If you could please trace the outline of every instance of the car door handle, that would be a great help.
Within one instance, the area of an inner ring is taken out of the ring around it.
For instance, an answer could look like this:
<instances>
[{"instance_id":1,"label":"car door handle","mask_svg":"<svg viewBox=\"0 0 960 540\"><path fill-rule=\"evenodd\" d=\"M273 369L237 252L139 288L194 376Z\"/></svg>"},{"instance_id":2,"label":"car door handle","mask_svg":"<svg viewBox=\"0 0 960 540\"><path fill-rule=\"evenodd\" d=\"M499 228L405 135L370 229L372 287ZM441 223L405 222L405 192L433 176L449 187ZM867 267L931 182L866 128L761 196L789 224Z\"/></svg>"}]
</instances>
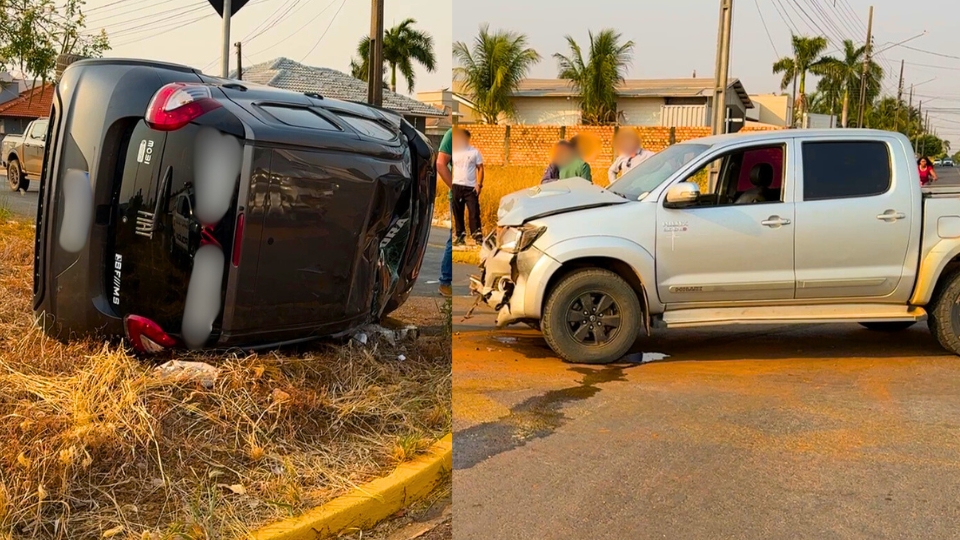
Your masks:
<instances>
[{"instance_id":1,"label":"car door handle","mask_svg":"<svg viewBox=\"0 0 960 540\"><path fill-rule=\"evenodd\" d=\"M877 216L877 219L888 222L892 222L906 218L906 214L902 212L898 212L894 210L890 209L881 214Z\"/></svg>"},{"instance_id":2,"label":"car door handle","mask_svg":"<svg viewBox=\"0 0 960 540\"><path fill-rule=\"evenodd\" d=\"M761 225L772 228L777 228L784 225L788 225L792 222L788 219L781 218L778 216L772 216L767 219L762 221L761 220Z\"/></svg>"}]
</instances>

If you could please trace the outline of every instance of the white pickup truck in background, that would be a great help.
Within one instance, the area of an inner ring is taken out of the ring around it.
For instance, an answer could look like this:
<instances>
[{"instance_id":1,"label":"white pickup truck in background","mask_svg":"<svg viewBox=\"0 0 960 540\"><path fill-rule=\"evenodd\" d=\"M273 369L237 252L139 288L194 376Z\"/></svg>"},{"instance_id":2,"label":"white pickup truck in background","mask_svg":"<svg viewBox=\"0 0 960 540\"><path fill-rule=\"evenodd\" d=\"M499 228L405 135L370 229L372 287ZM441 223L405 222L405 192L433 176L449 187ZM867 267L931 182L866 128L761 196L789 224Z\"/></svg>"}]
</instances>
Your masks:
<instances>
[{"instance_id":1,"label":"white pickup truck in background","mask_svg":"<svg viewBox=\"0 0 960 540\"><path fill-rule=\"evenodd\" d=\"M921 188L911 143L901 134L879 130L792 130L714 137L675 144L643 163L606 189L580 179L569 179L517 192L501 199L497 233L487 238L481 253L480 275L472 278L472 290L499 312L498 325L522 322L541 328L548 345L566 361L593 363L615 362L631 349L642 330L710 325L857 322L876 330L900 330L926 319L935 337L947 349L960 355L960 187Z\"/></svg>"},{"instance_id":2,"label":"white pickup truck in background","mask_svg":"<svg viewBox=\"0 0 960 540\"><path fill-rule=\"evenodd\" d=\"M30 184L30 177L39 178L42 167L48 124L48 118L42 118L29 123L23 135L6 135L0 144L0 161L7 172L7 180L12 191L27 190Z\"/></svg>"}]
</instances>

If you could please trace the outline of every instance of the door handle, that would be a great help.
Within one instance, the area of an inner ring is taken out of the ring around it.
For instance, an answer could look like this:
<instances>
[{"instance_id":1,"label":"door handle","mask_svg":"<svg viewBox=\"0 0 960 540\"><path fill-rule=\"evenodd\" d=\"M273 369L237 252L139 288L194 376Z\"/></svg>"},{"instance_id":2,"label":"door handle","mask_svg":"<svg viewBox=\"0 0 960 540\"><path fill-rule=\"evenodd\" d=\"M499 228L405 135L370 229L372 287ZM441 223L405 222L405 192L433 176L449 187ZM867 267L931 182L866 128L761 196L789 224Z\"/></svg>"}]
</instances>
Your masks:
<instances>
[{"instance_id":1,"label":"door handle","mask_svg":"<svg viewBox=\"0 0 960 540\"><path fill-rule=\"evenodd\" d=\"M792 222L788 219L781 218L778 216L770 216L768 219L761 221L761 225L772 228L777 228L784 225L788 225Z\"/></svg>"},{"instance_id":2,"label":"door handle","mask_svg":"<svg viewBox=\"0 0 960 540\"><path fill-rule=\"evenodd\" d=\"M883 221L892 222L906 218L906 214L902 212L898 212L894 210L890 209L881 214L877 215L877 219Z\"/></svg>"}]
</instances>

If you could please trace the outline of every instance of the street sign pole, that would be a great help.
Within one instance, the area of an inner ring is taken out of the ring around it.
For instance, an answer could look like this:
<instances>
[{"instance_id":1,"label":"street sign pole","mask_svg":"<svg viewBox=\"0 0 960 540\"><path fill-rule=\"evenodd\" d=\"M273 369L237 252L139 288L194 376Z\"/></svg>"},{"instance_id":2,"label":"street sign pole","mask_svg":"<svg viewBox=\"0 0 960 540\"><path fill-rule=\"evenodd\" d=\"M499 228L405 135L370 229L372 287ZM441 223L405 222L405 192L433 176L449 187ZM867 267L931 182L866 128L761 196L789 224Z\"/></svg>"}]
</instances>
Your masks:
<instances>
[{"instance_id":1,"label":"street sign pole","mask_svg":"<svg viewBox=\"0 0 960 540\"><path fill-rule=\"evenodd\" d=\"M859 111L858 116L858 128L864 128L864 116L866 104L866 90L869 73L869 67L871 60L872 44L873 6L870 5L867 30L867 38L865 44L865 48L860 85Z\"/></svg>"},{"instance_id":2,"label":"street sign pole","mask_svg":"<svg viewBox=\"0 0 960 540\"><path fill-rule=\"evenodd\" d=\"M371 20L370 41L368 65L368 103L378 107L382 106L383 72L383 39L384 31L383 26L384 0L371 0Z\"/></svg>"},{"instance_id":3,"label":"street sign pole","mask_svg":"<svg viewBox=\"0 0 960 540\"><path fill-rule=\"evenodd\" d=\"M731 39L733 0L721 0L720 25L717 60L714 97L713 102L713 114L712 131L714 135L723 134L726 130L726 120L727 116L726 105L726 95L728 82Z\"/></svg>"},{"instance_id":4,"label":"street sign pole","mask_svg":"<svg viewBox=\"0 0 960 540\"><path fill-rule=\"evenodd\" d=\"M226 78L229 76L230 53L230 32L232 9L232 0L223 0L223 10L222 19L223 23L222 30L222 45L221 68L221 77Z\"/></svg>"}]
</instances>

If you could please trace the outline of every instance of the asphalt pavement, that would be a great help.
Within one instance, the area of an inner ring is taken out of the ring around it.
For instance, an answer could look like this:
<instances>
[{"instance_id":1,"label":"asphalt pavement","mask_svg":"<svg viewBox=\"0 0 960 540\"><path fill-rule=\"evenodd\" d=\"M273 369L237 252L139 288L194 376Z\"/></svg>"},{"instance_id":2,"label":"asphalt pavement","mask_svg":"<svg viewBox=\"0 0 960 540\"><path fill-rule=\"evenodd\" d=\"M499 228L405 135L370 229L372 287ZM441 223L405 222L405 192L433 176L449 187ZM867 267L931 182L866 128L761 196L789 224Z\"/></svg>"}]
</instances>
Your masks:
<instances>
[{"instance_id":1,"label":"asphalt pavement","mask_svg":"<svg viewBox=\"0 0 960 540\"><path fill-rule=\"evenodd\" d=\"M458 539L676 538L749 539L812 538L956 538L960 523L960 360L939 347L923 323L901 333L876 333L852 324L797 326L732 326L655 332L639 341L629 362L605 367L563 364L547 346L540 333L521 325L496 331L493 311L483 305L464 318L474 301L465 292L471 266L456 265L454 307L454 529ZM960 169L939 171L942 183L960 184Z\"/></svg>"}]
</instances>

